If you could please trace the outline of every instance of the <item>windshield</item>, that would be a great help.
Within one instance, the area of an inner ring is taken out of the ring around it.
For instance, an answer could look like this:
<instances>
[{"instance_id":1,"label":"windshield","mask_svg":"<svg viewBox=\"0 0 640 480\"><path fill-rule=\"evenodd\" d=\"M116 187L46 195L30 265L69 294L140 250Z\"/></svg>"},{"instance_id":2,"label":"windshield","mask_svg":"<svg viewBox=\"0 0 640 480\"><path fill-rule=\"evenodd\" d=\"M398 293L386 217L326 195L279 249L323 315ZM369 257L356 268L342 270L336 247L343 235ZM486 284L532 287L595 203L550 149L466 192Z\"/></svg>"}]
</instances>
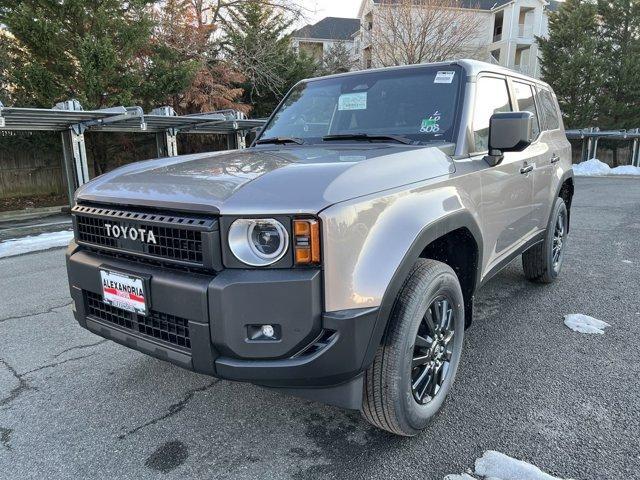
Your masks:
<instances>
[{"instance_id":1,"label":"windshield","mask_svg":"<svg viewBox=\"0 0 640 480\"><path fill-rule=\"evenodd\" d=\"M265 128L260 138L296 138L308 143L320 143L323 136L357 134L380 135L399 135L420 143L437 140L452 142L462 70L459 66L421 67L405 69L394 69L314 80L302 83L292 89Z\"/></svg>"}]
</instances>

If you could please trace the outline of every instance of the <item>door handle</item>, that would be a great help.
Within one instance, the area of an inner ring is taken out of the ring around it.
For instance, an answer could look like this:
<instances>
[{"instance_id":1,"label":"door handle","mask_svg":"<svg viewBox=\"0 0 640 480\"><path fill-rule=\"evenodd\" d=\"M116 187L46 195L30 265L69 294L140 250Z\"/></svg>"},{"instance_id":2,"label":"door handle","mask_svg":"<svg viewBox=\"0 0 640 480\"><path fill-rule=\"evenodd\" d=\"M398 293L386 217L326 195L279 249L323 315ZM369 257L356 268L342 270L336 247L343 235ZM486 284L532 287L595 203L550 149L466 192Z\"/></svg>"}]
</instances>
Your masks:
<instances>
[{"instance_id":1,"label":"door handle","mask_svg":"<svg viewBox=\"0 0 640 480\"><path fill-rule=\"evenodd\" d=\"M520 173L523 174L525 174L531 172L534 168L534 166L532 165L526 165L520 169Z\"/></svg>"},{"instance_id":2,"label":"door handle","mask_svg":"<svg viewBox=\"0 0 640 480\"><path fill-rule=\"evenodd\" d=\"M551 164L555 163L559 161L560 161L560 157L554 153L551 158L550 161Z\"/></svg>"}]
</instances>

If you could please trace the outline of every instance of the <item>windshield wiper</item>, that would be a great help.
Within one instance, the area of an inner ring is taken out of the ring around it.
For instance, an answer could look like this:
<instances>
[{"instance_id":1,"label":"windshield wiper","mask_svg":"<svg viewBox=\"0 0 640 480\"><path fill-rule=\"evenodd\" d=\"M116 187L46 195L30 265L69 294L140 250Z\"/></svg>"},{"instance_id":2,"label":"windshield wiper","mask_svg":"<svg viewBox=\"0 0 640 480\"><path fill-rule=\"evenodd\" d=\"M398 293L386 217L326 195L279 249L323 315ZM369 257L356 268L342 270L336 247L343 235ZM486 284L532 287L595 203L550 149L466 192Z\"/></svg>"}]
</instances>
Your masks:
<instances>
[{"instance_id":1,"label":"windshield wiper","mask_svg":"<svg viewBox=\"0 0 640 480\"><path fill-rule=\"evenodd\" d=\"M353 134L335 134L323 136L322 141L349 140L363 140L367 141L382 140L390 140L404 144L414 144L414 141L406 137L400 135L386 134L351 133Z\"/></svg>"},{"instance_id":2,"label":"windshield wiper","mask_svg":"<svg viewBox=\"0 0 640 480\"><path fill-rule=\"evenodd\" d=\"M304 144L304 142L301 138L293 137L270 137L268 138L259 139L254 143L259 144L283 144L292 143L300 145Z\"/></svg>"}]
</instances>

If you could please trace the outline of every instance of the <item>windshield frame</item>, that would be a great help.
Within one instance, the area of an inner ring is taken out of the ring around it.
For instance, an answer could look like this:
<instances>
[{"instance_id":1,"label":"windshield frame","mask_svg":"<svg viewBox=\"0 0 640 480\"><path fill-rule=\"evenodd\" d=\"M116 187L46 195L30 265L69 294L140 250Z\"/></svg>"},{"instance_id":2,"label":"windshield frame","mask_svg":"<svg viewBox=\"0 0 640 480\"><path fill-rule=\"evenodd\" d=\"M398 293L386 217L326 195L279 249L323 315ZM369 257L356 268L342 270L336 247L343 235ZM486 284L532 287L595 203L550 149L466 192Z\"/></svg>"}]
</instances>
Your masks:
<instances>
[{"instance_id":1,"label":"windshield frame","mask_svg":"<svg viewBox=\"0 0 640 480\"><path fill-rule=\"evenodd\" d=\"M451 63L439 63L408 65L403 66L363 70L301 80L291 87L291 88L278 104L272 112L265 123L261 128L251 144L251 148L259 146L265 147L269 146L273 147L273 144L268 144L262 145L255 143L264 137L264 134L267 129L275 120L275 116L281 109L288 99L300 85L312 83L335 78L340 78L355 77L369 73L382 72L393 70L399 70L406 71L439 68L456 68L460 75L456 97L454 104L454 116L451 130L450 139L433 139L415 143L419 146L432 143L450 143L457 144L461 124L461 120L466 87L468 80L466 70L462 65L453 62ZM304 145L326 145L330 142L309 142L304 139ZM344 140L345 143L362 143L362 140ZM279 147L288 146L295 146L300 147L301 145L278 144ZM342 143L337 141L330 143L335 144ZM391 141L385 143L395 144Z\"/></svg>"}]
</instances>

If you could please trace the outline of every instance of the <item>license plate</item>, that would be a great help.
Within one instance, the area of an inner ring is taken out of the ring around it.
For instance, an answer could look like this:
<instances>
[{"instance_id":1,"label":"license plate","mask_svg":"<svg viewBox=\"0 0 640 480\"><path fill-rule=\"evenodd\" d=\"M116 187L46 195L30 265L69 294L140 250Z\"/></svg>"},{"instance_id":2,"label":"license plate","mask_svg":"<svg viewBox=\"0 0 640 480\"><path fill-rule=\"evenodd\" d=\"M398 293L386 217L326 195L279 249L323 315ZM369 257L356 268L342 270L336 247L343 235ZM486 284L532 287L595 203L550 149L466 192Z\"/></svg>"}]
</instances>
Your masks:
<instances>
[{"instance_id":1,"label":"license plate","mask_svg":"<svg viewBox=\"0 0 640 480\"><path fill-rule=\"evenodd\" d=\"M147 306L146 295L144 287L144 282L142 278L118 272L100 269L100 271L104 302L117 308L144 315L147 313Z\"/></svg>"}]
</instances>

